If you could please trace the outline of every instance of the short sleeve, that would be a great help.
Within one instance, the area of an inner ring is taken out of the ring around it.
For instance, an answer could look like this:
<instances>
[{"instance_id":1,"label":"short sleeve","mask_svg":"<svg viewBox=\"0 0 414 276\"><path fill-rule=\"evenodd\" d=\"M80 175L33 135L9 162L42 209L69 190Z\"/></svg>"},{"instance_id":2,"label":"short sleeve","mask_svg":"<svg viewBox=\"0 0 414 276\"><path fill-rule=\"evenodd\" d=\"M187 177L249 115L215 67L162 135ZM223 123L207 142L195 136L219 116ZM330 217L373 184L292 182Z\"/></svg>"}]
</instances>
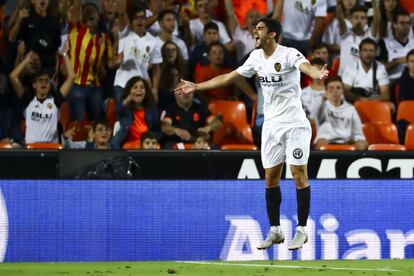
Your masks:
<instances>
[{"instance_id":1,"label":"short sleeve","mask_svg":"<svg viewBox=\"0 0 414 276\"><path fill-rule=\"evenodd\" d=\"M349 68L348 68L346 69L345 69L343 74L342 77L342 82L346 85L353 86L355 74L353 74L351 73L354 71ZM355 71L353 72L355 73Z\"/></svg>"},{"instance_id":2,"label":"short sleeve","mask_svg":"<svg viewBox=\"0 0 414 276\"><path fill-rule=\"evenodd\" d=\"M225 44L231 42L231 39L223 23L221 22L214 22L218 25L219 29L220 42L223 44Z\"/></svg>"},{"instance_id":3,"label":"short sleeve","mask_svg":"<svg viewBox=\"0 0 414 276\"><path fill-rule=\"evenodd\" d=\"M377 76L378 85L381 86L388 85L390 83L387 72L386 71L385 67L381 64L377 63L378 65L377 72Z\"/></svg>"},{"instance_id":4,"label":"short sleeve","mask_svg":"<svg viewBox=\"0 0 414 276\"><path fill-rule=\"evenodd\" d=\"M301 64L306 62L309 63L305 56L296 49L295 48L291 48L287 56L287 61L290 66L299 69L299 67Z\"/></svg>"},{"instance_id":5,"label":"short sleeve","mask_svg":"<svg viewBox=\"0 0 414 276\"><path fill-rule=\"evenodd\" d=\"M162 63L161 49L158 43L154 43L154 47L152 51L151 50L150 59L150 63L153 64L158 64Z\"/></svg>"},{"instance_id":6,"label":"short sleeve","mask_svg":"<svg viewBox=\"0 0 414 276\"><path fill-rule=\"evenodd\" d=\"M327 14L327 1L325 0L317 0L315 10L315 17L325 17Z\"/></svg>"},{"instance_id":7,"label":"short sleeve","mask_svg":"<svg viewBox=\"0 0 414 276\"><path fill-rule=\"evenodd\" d=\"M254 74L256 74L255 64L257 64L257 62L255 56L255 52L253 51L249 56L247 60L244 63L244 64L237 68L236 71L241 75L247 78L251 78Z\"/></svg>"}]
</instances>

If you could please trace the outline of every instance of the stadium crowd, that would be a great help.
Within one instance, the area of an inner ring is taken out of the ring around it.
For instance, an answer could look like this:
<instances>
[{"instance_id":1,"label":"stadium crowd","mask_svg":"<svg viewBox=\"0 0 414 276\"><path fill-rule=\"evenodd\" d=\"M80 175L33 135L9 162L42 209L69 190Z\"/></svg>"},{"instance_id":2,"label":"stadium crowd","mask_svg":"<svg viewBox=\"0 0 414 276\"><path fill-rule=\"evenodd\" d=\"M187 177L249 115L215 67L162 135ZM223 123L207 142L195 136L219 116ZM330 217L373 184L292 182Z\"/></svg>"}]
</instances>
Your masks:
<instances>
[{"instance_id":1,"label":"stadium crowd","mask_svg":"<svg viewBox=\"0 0 414 276\"><path fill-rule=\"evenodd\" d=\"M256 21L265 16L280 20L283 30L280 44L298 49L316 66L322 67L327 64L331 74L325 82L302 77L302 104L314 131L314 149L364 150L369 149L414 149L414 0L255 0L247 1L235 0L23 0L18 1L0 1L0 147L4 148L169 149L256 149L260 147L260 130L263 123L263 100L256 76L228 87L187 95L174 95L173 91L182 79L201 82L231 71L243 63L256 44L253 34ZM284 69L275 67L276 73Z\"/></svg>"}]
</instances>

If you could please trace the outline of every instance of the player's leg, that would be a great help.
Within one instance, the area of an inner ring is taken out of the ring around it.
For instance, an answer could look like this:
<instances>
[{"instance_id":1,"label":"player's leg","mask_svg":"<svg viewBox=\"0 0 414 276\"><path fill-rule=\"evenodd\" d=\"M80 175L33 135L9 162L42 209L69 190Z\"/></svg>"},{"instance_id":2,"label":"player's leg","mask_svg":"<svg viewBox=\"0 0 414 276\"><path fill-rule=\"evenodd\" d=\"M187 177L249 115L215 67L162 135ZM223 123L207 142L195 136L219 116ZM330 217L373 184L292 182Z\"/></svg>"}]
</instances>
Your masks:
<instances>
[{"instance_id":1,"label":"player's leg","mask_svg":"<svg viewBox=\"0 0 414 276\"><path fill-rule=\"evenodd\" d=\"M282 198L280 188L280 180L283 167L283 163L282 163L273 167L265 169L265 176L266 188L265 190L266 208L270 226L270 230L267 237L262 244L257 247L259 249L267 249L275 243L279 244L284 242L284 236L281 230L280 223L280 206Z\"/></svg>"},{"instance_id":2,"label":"player's leg","mask_svg":"<svg viewBox=\"0 0 414 276\"><path fill-rule=\"evenodd\" d=\"M311 192L308 180L307 168L308 156L309 158L310 144L311 130L307 128L297 128L292 130L287 134L286 141L286 161L290 166L291 172L296 184L297 206L298 225L296 229L296 232L291 244L288 247L289 250L296 250L302 247L308 240L305 228L310 209Z\"/></svg>"}]
</instances>

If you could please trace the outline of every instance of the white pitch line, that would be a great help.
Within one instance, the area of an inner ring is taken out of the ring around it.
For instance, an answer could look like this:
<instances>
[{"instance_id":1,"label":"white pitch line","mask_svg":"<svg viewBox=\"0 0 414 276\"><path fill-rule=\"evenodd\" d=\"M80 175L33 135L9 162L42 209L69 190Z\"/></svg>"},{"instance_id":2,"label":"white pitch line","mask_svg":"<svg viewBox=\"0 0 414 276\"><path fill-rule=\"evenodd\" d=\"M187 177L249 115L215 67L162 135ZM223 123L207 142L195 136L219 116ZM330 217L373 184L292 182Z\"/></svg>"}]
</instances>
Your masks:
<instances>
[{"instance_id":1,"label":"white pitch line","mask_svg":"<svg viewBox=\"0 0 414 276\"><path fill-rule=\"evenodd\" d=\"M362 268L351 268L329 267L320 267L304 266L282 265L276 265L254 264L232 263L216 263L212 262L192 261L177 261L177 263L196 264L205 265L228 266L232 266L255 267L263 267L276 268L299 269L303 269L326 270L334 270L357 271L370 271L393 272L401 272L402 270L389 269L387 268L382 269Z\"/></svg>"}]
</instances>

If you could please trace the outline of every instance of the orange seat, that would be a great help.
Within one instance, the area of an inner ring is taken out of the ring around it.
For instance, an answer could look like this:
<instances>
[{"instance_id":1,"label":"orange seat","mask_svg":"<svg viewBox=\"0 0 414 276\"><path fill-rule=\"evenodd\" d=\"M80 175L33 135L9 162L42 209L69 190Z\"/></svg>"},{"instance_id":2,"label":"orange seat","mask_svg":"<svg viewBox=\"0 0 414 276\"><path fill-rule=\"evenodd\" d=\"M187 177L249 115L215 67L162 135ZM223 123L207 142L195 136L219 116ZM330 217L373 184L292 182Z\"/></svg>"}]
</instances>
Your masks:
<instances>
[{"instance_id":1,"label":"orange seat","mask_svg":"<svg viewBox=\"0 0 414 276\"><path fill-rule=\"evenodd\" d=\"M406 150L405 146L404 145L396 144L373 144L368 147L368 150L385 151L402 151Z\"/></svg>"},{"instance_id":2,"label":"orange seat","mask_svg":"<svg viewBox=\"0 0 414 276\"><path fill-rule=\"evenodd\" d=\"M0 149L12 149L12 144L10 143L0 143Z\"/></svg>"},{"instance_id":3,"label":"orange seat","mask_svg":"<svg viewBox=\"0 0 414 276\"><path fill-rule=\"evenodd\" d=\"M397 121L400 120L405 120L411 123L414 123L414 100L411 100L407 101L403 101L399 103L397 114Z\"/></svg>"},{"instance_id":4,"label":"orange seat","mask_svg":"<svg viewBox=\"0 0 414 276\"><path fill-rule=\"evenodd\" d=\"M318 149L323 150L349 150L354 151L355 149L356 148L352 145L345 144L341 145L335 144L326 144L328 145L323 145Z\"/></svg>"},{"instance_id":5,"label":"orange seat","mask_svg":"<svg viewBox=\"0 0 414 276\"><path fill-rule=\"evenodd\" d=\"M412 125L409 125L406 131L405 141L405 145L407 150L414 150L414 124L410 124Z\"/></svg>"},{"instance_id":6,"label":"orange seat","mask_svg":"<svg viewBox=\"0 0 414 276\"><path fill-rule=\"evenodd\" d=\"M225 123L234 123L236 124L240 123L244 124L248 124L246 112L246 108L244 103L240 101L220 100L213 100L209 102L208 109L215 115L222 115L222 121Z\"/></svg>"},{"instance_id":7,"label":"orange seat","mask_svg":"<svg viewBox=\"0 0 414 276\"><path fill-rule=\"evenodd\" d=\"M391 123L391 110L389 106L386 102L362 100L363 101L355 101L354 105L361 119L362 123L379 122L387 123Z\"/></svg>"},{"instance_id":8,"label":"orange seat","mask_svg":"<svg viewBox=\"0 0 414 276\"><path fill-rule=\"evenodd\" d=\"M397 144L399 143L398 138L398 133L397 129L395 125L391 123L369 123L363 125L363 131L366 138L369 144Z\"/></svg>"},{"instance_id":9,"label":"orange seat","mask_svg":"<svg viewBox=\"0 0 414 276\"><path fill-rule=\"evenodd\" d=\"M128 142L123 144L123 149L140 149L141 147L141 141L139 140L134 141Z\"/></svg>"},{"instance_id":10,"label":"orange seat","mask_svg":"<svg viewBox=\"0 0 414 276\"><path fill-rule=\"evenodd\" d=\"M44 143L40 142L38 143L34 143L28 144L26 145L26 149L61 149L64 147L60 144L56 143Z\"/></svg>"},{"instance_id":11,"label":"orange seat","mask_svg":"<svg viewBox=\"0 0 414 276\"><path fill-rule=\"evenodd\" d=\"M253 144L253 138L252 131L249 125L245 124L246 125L238 125L236 126L232 124L224 123L219 129L214 132L212 142L215 144L220 146L226 144Z\"/></svg>"},{"instance_id":12,"label":"orange seat","mask_svg":"<svg viewBox=\"0 0 414 276\"><path fill-rule=\"evenodd\" d=\"M105 116L107 121L109 122L112 128L113 128L116 121L117 121L116 104L114 98L109 98L107 104L107 108Z\"/></svg>"},{"instance_id":13,"label":"orange seat","mask_svg":"<svg viewBox=\"0 0 414 276\"><path fill-rule=\"evenodd\" d=\"M91 129L92 129L93 123L94 122L83 120L81 121L69 121L67 124L67 128L64 130L72 129L70 128L75 127L75 134L72 139L72 141L84 141L88 139L88 134Z\"/></svg>"},{"instance_id":14,"label":"orange seat","mask_svg":"<svg viewBox=\"0 0 414 276\"><path fill-rule=\"evenodd\" d=\"M63 129L67 129L68 123L69 123L71 118L70 113L70 106L68 101L65 101L60 107L59 112L60 112L59 116L59 120L63 128Z\"/></svg>"},{"instance_id":15,"label":"orange seat","mask_svg":"<svg viewBox=\"0 0 414 276\"><path fill-rule=\"evenodd\" d=\"M222 145L221 148L223 150L256 150L258 149L256 145L244 144L224 144L226 145Z\"/></svg>"},{"instance_id":16,"label":"orange seat","mask_svg":"<svg viewBox=\"0 0 414 276\"><path fill-rule=\"evenodd\" d=\"M256 100L253 105L251 118L250 121L250 127L253 128L254 128L256 122L257 110L257 104L258 104Z\"/></svg>"}]
</instances>

